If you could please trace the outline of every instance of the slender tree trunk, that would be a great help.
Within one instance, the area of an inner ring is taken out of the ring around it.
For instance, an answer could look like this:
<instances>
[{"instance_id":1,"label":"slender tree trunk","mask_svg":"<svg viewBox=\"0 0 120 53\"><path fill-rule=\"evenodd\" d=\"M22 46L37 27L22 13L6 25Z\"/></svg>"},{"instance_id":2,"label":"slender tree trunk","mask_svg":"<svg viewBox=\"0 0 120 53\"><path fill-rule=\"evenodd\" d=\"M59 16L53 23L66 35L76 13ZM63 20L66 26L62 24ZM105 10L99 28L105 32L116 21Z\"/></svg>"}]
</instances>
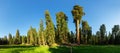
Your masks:
<instances>
[{"instance_id":1,"label":"slender tree trunk","mask_svg":"<svg viewBox=\"0 0 120 53\"><path fill-rule=\"evenodd\" d=\"M77 44L80 44L80 40L79 29L79 20L77 20L76 23L76 35L77 39L76 37L77 41Z\"/></svg>"}]
</instances>

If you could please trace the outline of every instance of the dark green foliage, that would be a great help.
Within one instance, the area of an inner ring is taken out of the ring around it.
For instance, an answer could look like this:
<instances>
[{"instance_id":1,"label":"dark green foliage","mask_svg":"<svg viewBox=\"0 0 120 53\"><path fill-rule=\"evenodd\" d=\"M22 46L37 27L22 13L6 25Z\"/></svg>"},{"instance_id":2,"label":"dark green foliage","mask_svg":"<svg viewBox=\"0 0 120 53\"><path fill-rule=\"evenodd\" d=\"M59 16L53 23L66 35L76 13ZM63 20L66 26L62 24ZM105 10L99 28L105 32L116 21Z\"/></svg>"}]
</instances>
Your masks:
<instances>
[{"instance_id":1,"label":"dark green foliage","mask_svg":"<svg viewBox=\"0 0 120 53\"><path fill-rule=\"evenodd\" d=\"M83 14L84 16L85 14L83 11L83 7L79 6L80 5L76 5L72 8L74 9L70 12L72 12L72 16L74 17L74 22L75 24L78 19L79 21L79 25L82 18Z\"/></svg>"},{"instance_id":2,"label":"dark green foliage","mask_svg":"<svg viewBox=\"0 0 120 53\"><path fill-rule=\"evenodd\" d=\"M109 31L109 36L108 34L109 38L108 36L109 40L108 43L110 44L114 44L114 37Z\"/></svg>"},{"instance_id":3,"label":"dark green foliage","mask_svg":"<svg viewBox=\"0 0 120 53\"><path fill-rule=\"evenodd\" d=\"M106 32L106 28L104 24L103 23L100 27L100 36L101 34L100 38L101 36L100 40L101 38L100 44L105 44L105 40L106 42L105 38Z\"/></svg>"},{"instance_id":4,"label":"dark green foliage","mask_svg":"<svg viewBox=\"0 0 120 53\"><path fill-rule=\"evenodd\" d=\"M9 44L7 37L8 36L4 36L4 38L0 38L0 45L4 45Z\"/></svg>"},{"instance_id":5,"label":"dark green foliage","mask_svg":"<svg viewBox=\"0 0 120 53\"><path fill-rule=\"evenodd\" d=\"M87 21L82 21L82 30L81 34L82 32L81 37L83 40L82 39L83 44L88 44L86 43L90 44L91 42L92 30Z\"/></svg>"},{"instance_id":6,"label":"dark green foliage","mask_svg":"<svg viewBox=\"0 0 120 53\"><path fill-rule=\"evenodd\" d=\"M26 36L22 36L22 44L26 44L27 42L27 37Z\"/></svg>"},{"instance_id":7,"label":"dark green foliage","mask_svg":"<svg viewBox=\"0 0 120 53\"><path fill-rule=\"evenodd\" d=\"M69 33L67 23L68 18L67 17L63 12L60 12L56 14L57 27L56 31L57 29L57 34L56 34L58 38L59 39L57 39L59 43L63 44L67 44L68 42L68 35Z\"/></svg>"},{"instance_id":8,"label":"dark green foliage","mask_svg":"<svg viewBox=\"0 0 120 53\"><path fill-rule=\"evenodd\" d=\"M28 40L28 42L30 38L30 42L27 43L30 43L32 45L36 45L37 41L36 43L37 40L35 39L37 35L37 32L35 28L30 27L30 28L28 32L28 38L29 36Z\"/></svg>"},{"instance_id":9,"label":"dark green foliage","mask_svg":"<svg viewBox=\"0 0 120 53\"><path fill-rule=\"evenodd\" d=\"M114 25L114 27L112 29L112 35L114 38L114 44L120 44L120 33L119 35L120 31L120 26L118 25Z\"/></svg>"},{"instance_id":10,"label":"dark green foliage","mask_svg":"<svg viewBox=\"0 0 120 53\"><path fill-rule=\"evenodd\" d=\"M75 43L75 33L74 35L73 31L71 31L69 36L68 37L70 43Z\"/></svg>"},{"instance_id":11,"label":"dark green foliage","mask_svg":"<svg viewBox=\"0 0 120 53\"><path fill-rule=\"evenodd\" d=\"M9 32L8 38L9 44L13 44L13 39L11 34Z\"/></svg>"},{"instance_id":12,"label":"dark green foliage","mask_svg":"<svg viewBox=\"0 0 120 53\"><path fill-rule=\"evenodd\" d=\"M17 28L15 39L14 43L16 44L20 44L21 42L19 30Z\"/></svg>"},{"instance_id":13,"label":"dark green foliage","mask_svg":"<svg viewBox=\"0 0 120 53\"><path fill-rule=\"evenodd\" d=\"M27 36L26 35L24 40L26 45L27 43Z\"/></svg>"},{"instance_id":14,"label":"dark green foliage","mask_svg":"<svg viewBox=\"0 0 120 53\"><path fill-rule=\"evenodd\" d=\"M55 43L55 32L54 25L50 16L50 15L49 11L45 11L45 16L46 22L46 26L45 33L46 31L45 35L46 33L46 38L47 40L46 41L48 45L53 45L51 44Z\"/></svg>"},{"instance_id":15,"label":"dark green foliage","mask_svg":"<svg viewBox=\"0 0 120 53\"><path fill-rule=\"evenodd\" d=\"M39 45L45 45L46 41L45 30L44 29L43 20L41 19L40 21L40 25L38 33L38 41Z\"/></svg>"}]
</instances>

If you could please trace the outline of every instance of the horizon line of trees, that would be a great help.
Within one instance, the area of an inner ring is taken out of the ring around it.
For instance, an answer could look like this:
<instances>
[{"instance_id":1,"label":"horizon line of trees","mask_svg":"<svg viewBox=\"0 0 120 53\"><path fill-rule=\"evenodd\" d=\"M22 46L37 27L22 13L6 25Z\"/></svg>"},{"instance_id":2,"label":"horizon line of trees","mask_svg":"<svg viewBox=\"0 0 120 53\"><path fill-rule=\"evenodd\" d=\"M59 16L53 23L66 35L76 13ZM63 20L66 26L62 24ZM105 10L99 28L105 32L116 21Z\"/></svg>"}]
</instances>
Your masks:
<instances>
[{"instance_id":1,"label":"horizon line of trees","mask_svg":"<svg viewBox=\"0 0 120 53\"><path fill-rule=\"evenodd\" d=\"M107 34L106 28L105 24L102 24L99 29L96 33L97 34L92 34L92 28L88 23L87 21L82 20L82 16L86 14L83 12L83 8L81 6L77 5L76 4L73 8L73 10L71 11L73 18L73 22L75 23L76 29L76 33L72 32L74 31L69 31L68 24L68 19L67 15L63 12L60 12L56 13L56 27L53 23L52 19L48 10L45 11L45 17L46 23L46 27L44 27L44 22L41 18L40 21L38 32L36 28L34 28L31 26L27 33L27 35L20 35L20 33L18 29L17 28L16 34L14 37L10 32L7 37L6 35L4 38L0 38L0 45L4 45L7 44L12 45L16 44L17 46L17 44L30 45L48 45L50 46L57 43L57 44L64 45L75 44L79 44L77 45L83 44L88 45L86 44L95 45L104 45L113 44L111 45L116 44L114 45L119 44L120 44L120 26L118 25L114 25L113 29L112 27L112 32L109 32L109 34ZM81 27L78 26L81 25Z\"/></svg>"}]
</instances>

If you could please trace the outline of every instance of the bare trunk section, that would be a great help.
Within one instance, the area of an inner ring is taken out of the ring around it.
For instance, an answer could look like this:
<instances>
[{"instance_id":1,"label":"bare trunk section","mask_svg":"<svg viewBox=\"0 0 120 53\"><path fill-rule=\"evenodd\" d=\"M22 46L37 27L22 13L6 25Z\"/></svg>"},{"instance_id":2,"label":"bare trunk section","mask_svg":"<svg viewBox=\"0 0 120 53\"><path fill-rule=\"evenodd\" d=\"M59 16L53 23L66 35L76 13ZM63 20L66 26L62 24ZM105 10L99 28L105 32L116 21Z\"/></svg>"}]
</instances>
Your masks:
<instances>
[{"instance_id":1,"label":"bare trunk section","mask_svg":"<svg viewBox=\"0 0 120 53\"><path fill-rule=\"evenodd\" d=\"M76 23L76 34L77 40L77 44L80 44L80 40L79 29L79 20L77 20Z\"/></svg>"}]
</instances>

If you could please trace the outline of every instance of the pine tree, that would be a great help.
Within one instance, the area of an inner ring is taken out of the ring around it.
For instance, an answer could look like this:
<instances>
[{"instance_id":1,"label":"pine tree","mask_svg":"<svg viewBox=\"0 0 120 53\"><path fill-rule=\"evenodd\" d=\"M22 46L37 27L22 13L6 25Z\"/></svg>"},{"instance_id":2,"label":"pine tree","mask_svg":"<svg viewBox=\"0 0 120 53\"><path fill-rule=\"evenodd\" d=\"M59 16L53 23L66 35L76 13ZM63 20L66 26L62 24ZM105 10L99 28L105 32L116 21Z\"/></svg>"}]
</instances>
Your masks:
<instances>
[{"instance_id":1,"label":"pine tree","mask_svg":"<svg viewBox=\"0 0 120 53\"><path fill-rule=\"evenodd\" d=\"M23 36L26 37L24 39L26 45L27 43L27 36Z\"/></svg>"},{"instance_id":2,"label":"pine tree","mask_svg":"<svg viewBox=\"0 0 120 53\"><path fill-rule=\"evenodd\" d=\"M68 29L67 20L68 20L66 15L62 12L60 12L56 14L57 26L57 33L59 40L59 42L64 43L68 43L68 36L69 32Z\"/></svg>"},{"instance_id":3,"label":"pine tree","mask_svg":"<svg viewBox=\"0 0 120 53\"><path fill-rule=\"evenodd\" d=\"M8 36L9 44L13 44L12 34L10 32L9 34L9 38Z\"/></svg>"},{"instance_id":4,"label":"pine tree","mask_svg":"<svg viewBox=\"0 0 120 53\"><path fill-rule=\"evenodd\" d=\"M114 27L112 29L112 35L114 39L114 44L118 44L119 42L119 36L120 26L118 25L114 25Z\"/></svg>"},{"instance_id":5,"label":"pine tree","mask_svg":"<svg viewBox=\"0 0 120 53\"><path fill-rule=\"evenodd\" d=\"M106 32L106 28L104 24L103 23L100 27L100 32L101 38L101 42L99 43L104 44L105 44L105 38Z\"/></svg>"},{"instance_id":6,"label":"pine tree","mask_svg":"<svg viewBox=\"0 0 120 53\"><path fill-rule=\"evenodd\" d=\"M46 24L46 36L48 46L49 45L53 45L51 44L55 43L55 34L54 25L50 16L50 15L49 11L45 11Z\"/></svg>"},{"instance_id":7,"label":"pine tree","mask_svg":"<svg viewBox=\"0 0 120 53\"><path fill-rule=\"evenodd\" d=\"M92 35L91 28L88 23L87 21L82 21L82 34L84 39L83 43L84 41L84 44L90 43L90 40Z\"/></svg>"},{"instance_id":8,"label":"pine tree","mask_svg":"<svg viewBox=\"0 0 120 53\"><path fill-rule=\"evenodd\" d=\"M96 33L97 39L96 37L97 40L95 41L99 44L101 44L101 36L100 31L97 31Z\"/></svg>"},{"instance_id":9,"label":"pine tree","mask_svg":"<svg viewBox=\"0 0 120 53\"><path fill-rule=\"evenodd\" d=\"M41 18L40 22L40 26L38 34L39 34L39 44L41 45L45 45L46 41L45 42L46 38L45 36L44 32L45 34L44 29L43 20Z\"/></svg>"},{"instance_id":10,"label":"pine tree","mask_svg":"<svg viewBox=\"0 0 120 53\"><path fill-rule=\"evenodd\" d=\"M70 33L70 36L68 37L69 39L70 44L71 43L75 43L75 35L72 30Z\"/></svg>"},{"instance_id":11,"label":"pine tree","mask_svg":"<svg viewBox=\"0 0 120 53\"><path fill-rule=\"evenodd\" d=\"M32 45L36 45L37 44L37 40L34 38L37 36L37 32L35 28L30 27L30 30L28 32L28 36L30 39L30 44Z\"/></svg>"},{"instance_id":12,"label":"pine tree","mask_svg":"<svg viewBox=\"0 0 120 53\"><path fill-rule=\"evenodd\" d=\"M3 45L6 44L8 44L9 43L7 37L8 36L4 36L3 41Z\"/></svg>"},{"instance_id":13,"label":"pine tree","mask_svg":"<svg viewBox=\"0 0 120 53\"><path fill-rule=\"evenodd\" d=\"M17 28L15 40L15 44L20 44L21 43L20 38L20 34L18 29Z\"/></svg>"}]
</instances>

